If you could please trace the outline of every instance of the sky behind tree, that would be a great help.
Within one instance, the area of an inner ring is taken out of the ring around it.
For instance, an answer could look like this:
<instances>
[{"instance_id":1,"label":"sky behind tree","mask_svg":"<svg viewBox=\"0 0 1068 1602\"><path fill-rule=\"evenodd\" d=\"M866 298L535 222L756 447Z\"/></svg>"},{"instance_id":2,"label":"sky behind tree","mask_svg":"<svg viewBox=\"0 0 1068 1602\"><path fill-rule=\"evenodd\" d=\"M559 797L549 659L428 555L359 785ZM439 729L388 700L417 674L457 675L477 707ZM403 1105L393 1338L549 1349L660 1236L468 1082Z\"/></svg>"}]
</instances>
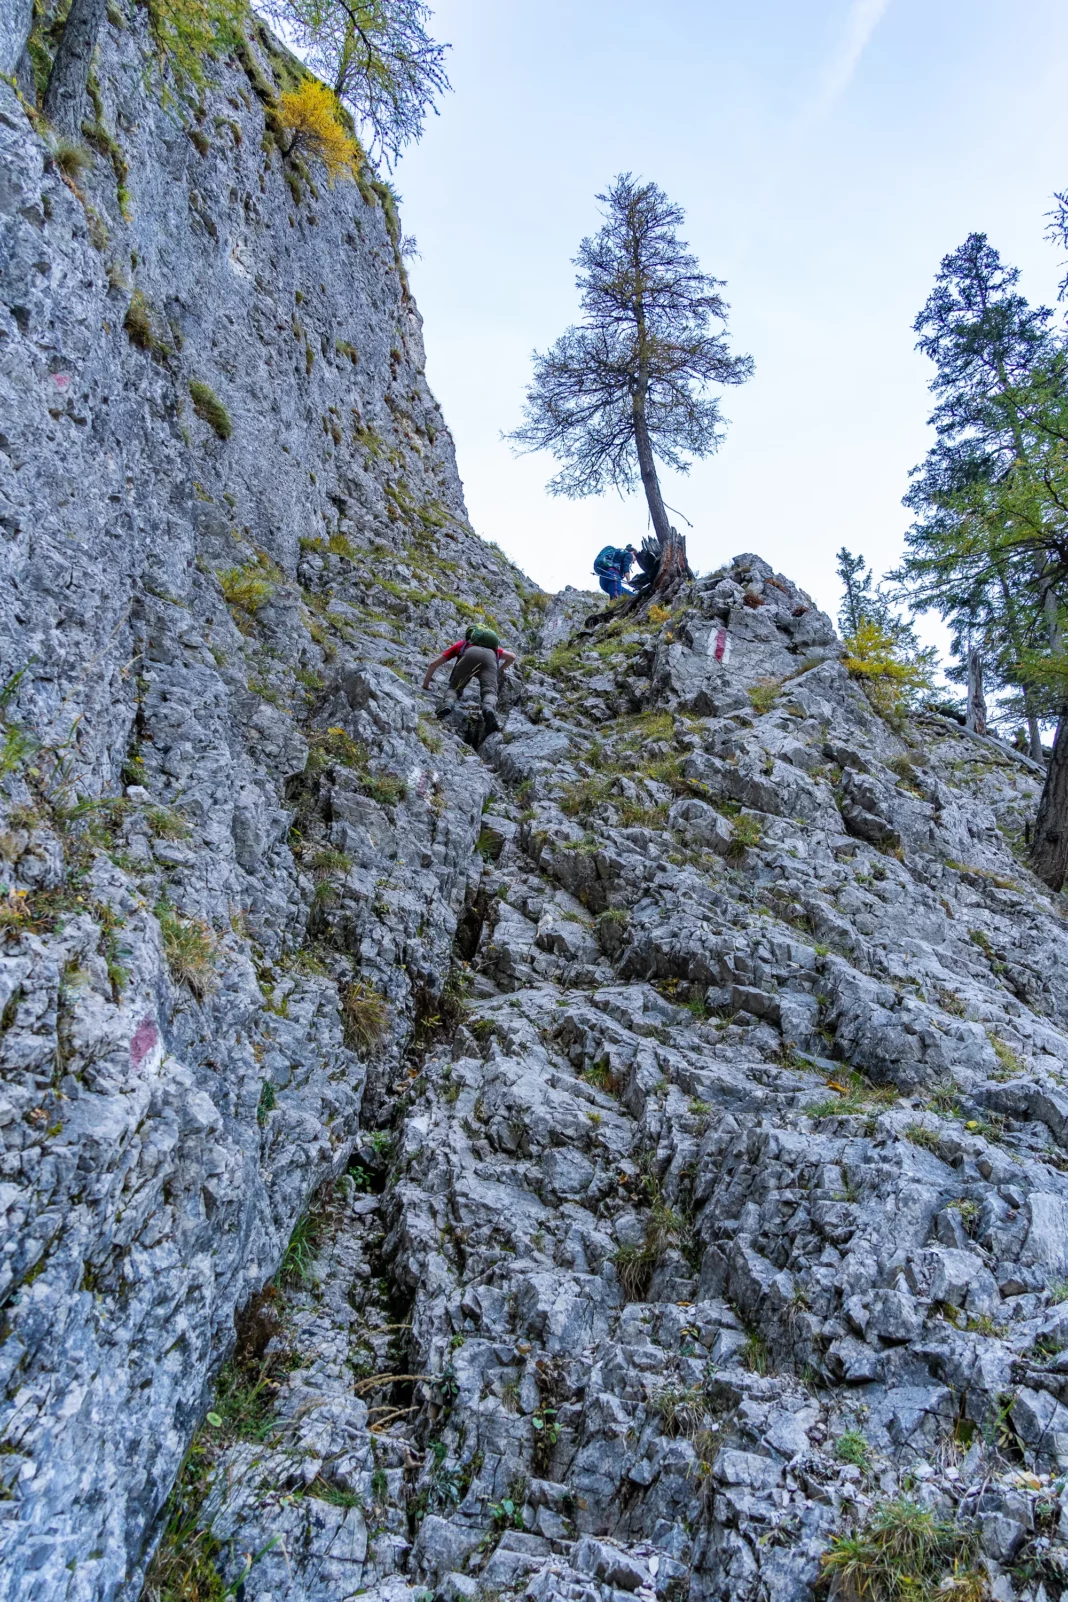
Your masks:
<instances>
[{"instance_id":1,"label":"sky behind tree","mask_svg":"<svg viewBox=\"0 0 1068 1602\"><path fill-rule=\"evenodd\" d=\"M592 586L591 561L602 544L638 541L648 527L644 497L555 500L543 488L555 468L550 457L515 458L500 434L518 423L533 349L545 350L579 312L572 260L581 237L600 226L595 196L622 170L658 182L688 213L684 233L705 269L725 279L734 347L755 357L754 380L723 396L731 426L721 452L685 476L663 473L664 498L688 518L691 563L705 572L739 551L758 551L836 612L835 552L843 544L868 556L878 575L898 559L908 518L900 499L928 444L929 368L910 329L942 258L976 228L1023 271L1022 290L1034 301L1054 301L1062 263L1042 235L1054 188L1068 186L1068 9L1055 0L896 0L661 0L656 9L636 0L543 0L537 8L490 0L439 0L432 28L452 45L447 66L454 88L396 174L405 229L419 241L411 282L426 324L429 378L453 430L472 523L545 587Z\"/></svg>"}]
</instances>

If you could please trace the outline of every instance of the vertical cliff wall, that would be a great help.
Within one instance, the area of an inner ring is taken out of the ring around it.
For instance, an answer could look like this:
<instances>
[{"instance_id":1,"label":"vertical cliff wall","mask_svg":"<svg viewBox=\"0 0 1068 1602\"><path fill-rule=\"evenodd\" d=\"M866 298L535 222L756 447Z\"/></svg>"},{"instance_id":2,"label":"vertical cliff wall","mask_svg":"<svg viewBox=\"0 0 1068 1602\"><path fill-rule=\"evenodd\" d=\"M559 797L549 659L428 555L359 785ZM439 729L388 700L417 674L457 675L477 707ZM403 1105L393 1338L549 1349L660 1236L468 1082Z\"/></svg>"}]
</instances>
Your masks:
<instances>
[{"instance_id":1,"label":"vertical cliff wall","mask_svg":"<svg viewBox=\"0 0 1068 1602\"><path fill-rule=\"evenodd\" d=\"M419 315L405 285L393 202L385 187L326 182L282 159L264 117L294 65L261 33L201 91L162 74L142 9L112 6L94 71L90 169L66 176L9 86L0 84L0 529L0 661L5 739L0 834L0 1202L1 1560L5 1596L104 1598L127 1585L203 1406L207 1375L233 1338L233 1314L273 1271L311 1192L344 1166L357 1131L367 1046L395 1059L411 1027L414 993L431 1001L445 981L487 781L474 756L421 725L403 686L439 644L485 610L514 630L521 605L515 570L469 532L450 437L425 381ZM351 868L349 892L328 905L318 880L340 862Z\"/></svg>"}]
</instances>

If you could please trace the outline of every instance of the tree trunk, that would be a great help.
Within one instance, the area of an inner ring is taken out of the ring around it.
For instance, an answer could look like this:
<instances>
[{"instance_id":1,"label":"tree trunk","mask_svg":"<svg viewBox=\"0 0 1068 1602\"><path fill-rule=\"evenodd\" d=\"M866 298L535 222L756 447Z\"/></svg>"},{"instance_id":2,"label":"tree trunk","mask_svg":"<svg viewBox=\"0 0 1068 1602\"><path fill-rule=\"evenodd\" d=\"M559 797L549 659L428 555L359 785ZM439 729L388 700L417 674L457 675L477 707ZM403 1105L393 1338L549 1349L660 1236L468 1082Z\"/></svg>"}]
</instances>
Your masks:
<instances>
[{"instance_id":1,"label":"tree trunk","mask_svg":"<svg viewBox=\"0 0 1068 1602\"><path fill-rule=\"evenodd\" d=\"M967 698L966 728L972 732L983 735L987 734L987 709L984 695L982 658L979 652L969 646L967 658L968 689Z\"/></svg>"},{"instance_id":2,"label":"tree trunk","mask_svg":"<svg viewBox=\"0 0 1068 1602\"><path fill-rule=\"evenodd\" d=\"M663 550L671 538L672 531L662 499L650 440L644 413L644 395L635 394L633 405L634 433L641 477L655 534Z\"/></svg>"},{"instance_id":3,"label":"tree trunk","mask_svg":"<svg viewBox=\"0 0 1068 1602\"><path fill-rule=\"evenodd\" d=\"M44 98L43 109L46 116L58 132L73 140L80 139L82 122L85 111L87 85L93 52L106 14L106 0L72 0L65 27L53 64Z\"/></svg>"},{"instance_id":4,"label":"tree trunk","mask_svg":"<svg viewBox=\"0 0 1068 1602\"><path fill-rule=\"evenodd\" d=\"M1031 868L1053 891L1058 892L1063 888L1068 870L1068 706L1061 706L1052 755L1039 805L1031 856Z\"/></svg>"},{"instance_id":5,"label":"tree trunk","mask_svg":"<svg viewBox=\"0 0 1068 1602\"><path fill-rule=\"evenodd\" d=\"M688 564L685 540L669 522L661 494L650 440L644 414L644 396L639 388L633 400L634 432L641 476L652 521L661 552L660 566L651 593L660 592L682 580L693 576Z\"/></svg>"},{"instance_id":6,"label":"tree trunk","mask_svg":"<svg viewBox=\"0 0 1068 1602\"><path fill-rule=\"evenodd\" d=\"M1041 732L1037 716L1030 709L1028 705L1029 694L1025 691L1025 708L1027 715L1028 731L1031 759L1041 763L1044 759Z\"/></svg>"}]
</instances>

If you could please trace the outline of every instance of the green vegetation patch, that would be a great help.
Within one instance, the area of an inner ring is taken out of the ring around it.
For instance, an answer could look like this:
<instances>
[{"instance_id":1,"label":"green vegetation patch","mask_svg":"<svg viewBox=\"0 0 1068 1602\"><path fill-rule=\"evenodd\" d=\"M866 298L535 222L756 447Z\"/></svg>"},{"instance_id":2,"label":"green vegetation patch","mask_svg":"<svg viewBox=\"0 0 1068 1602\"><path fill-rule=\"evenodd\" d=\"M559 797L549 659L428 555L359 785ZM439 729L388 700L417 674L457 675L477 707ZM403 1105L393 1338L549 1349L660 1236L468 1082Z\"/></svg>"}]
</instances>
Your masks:
<instances>
[{"instance_id":1,"label":"green vegetation patch","mask_svg":"<svg viewBox=\"0 0 1068 1602\"><path fill-rule=\"evenodd\" d=\"M952 1598L954 1602L981 1602L987 1594L987 1577L979 1562L975 1530L959 1519L947 1520L903 1496L874 1506L867 1520L851 1533L834 1537L822 1561L827 1576L837 1581L842 1596L872 1602L936 1602L936 1598Z\"/></svg>"},{"instance_id":2,"label":"green vegetation patch","mask_svg":"<svg viewBox=\"0 0 1068 1602\"><path fill-rule=\"evenodd\" d=\"M232 433L232 424L228 411L209 386L200 380L192 379L189 383L189 390L195 414L209 425L221 440L228 440Z\"/></svg>"}]
</instances>

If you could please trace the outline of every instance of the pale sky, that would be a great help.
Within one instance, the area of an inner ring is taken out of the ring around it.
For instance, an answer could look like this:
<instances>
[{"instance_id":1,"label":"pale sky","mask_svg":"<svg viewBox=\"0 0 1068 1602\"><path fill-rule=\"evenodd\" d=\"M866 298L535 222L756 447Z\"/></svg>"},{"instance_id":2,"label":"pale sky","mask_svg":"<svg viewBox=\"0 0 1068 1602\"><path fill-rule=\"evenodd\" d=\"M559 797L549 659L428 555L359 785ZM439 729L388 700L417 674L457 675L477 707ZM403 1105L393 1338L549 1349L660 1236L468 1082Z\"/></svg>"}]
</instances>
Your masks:
<instances>
[{"instance_id":1,"label":"pale sky","mask_svg":"<svg viewBox=\"0 0 1068 1602\"><path fill-rule=\"evenodd\" d=\"M595 196L623 169L657 182L688 213L684 234L707 270L726 280L734 348L754 354L755 378L723 398L731 426L721 452L683 476L663 474L665 499L689 517L691 564L705 572L739 551L756 551L804 586L833 614L839 601L833 554L845 542L882 572L899 557L908 516L900 504L910 469L926 451L929 363L916 352L911 327L943 255L977 229L1023 271L1023 291L1034 301L1054 301L1061 263L1042 233L1053 190L1068 186L1068 9L1061 0L746 0L538 0L439 0L432 30L452 45L448 66L454 89L395 173L405 227L422 252L409 271L425 324L429 377L454 435L471 521L543 586L592 585L591 559L604 543L638 542L647 521L642 495L569 502L544 493L555 463L545 454L516 459L499 435L519 423L532 349L544 350L579 312L571 256L599 222Z\"/></svg>"}]
</instances>

